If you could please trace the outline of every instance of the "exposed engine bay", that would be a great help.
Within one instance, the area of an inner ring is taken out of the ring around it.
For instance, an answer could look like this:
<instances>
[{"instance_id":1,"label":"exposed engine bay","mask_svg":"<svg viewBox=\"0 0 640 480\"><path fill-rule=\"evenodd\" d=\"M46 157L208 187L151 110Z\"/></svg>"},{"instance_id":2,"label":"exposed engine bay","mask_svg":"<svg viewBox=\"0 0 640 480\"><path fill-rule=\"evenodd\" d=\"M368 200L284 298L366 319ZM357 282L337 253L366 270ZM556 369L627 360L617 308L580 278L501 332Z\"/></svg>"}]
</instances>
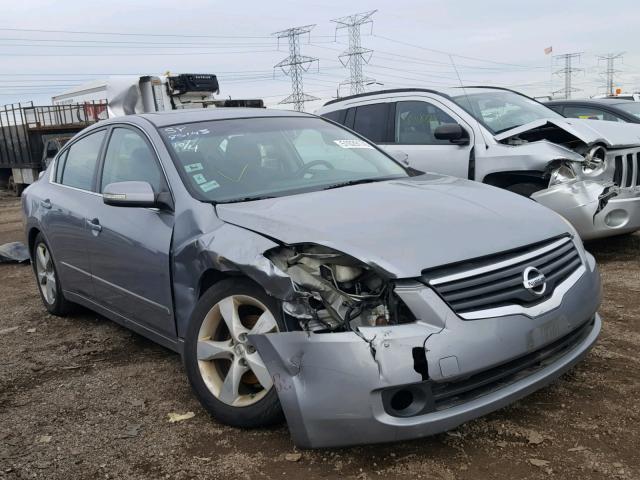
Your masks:
<instances>
[{"instance_id":1,"label":"exposed engine bay","mask_svg":"<svg viewBox=\"0 0 640 480\"><path fill-rule=\"evenodd\" d=\"M343 331L354 331L361 326L384 326L411 322L415 320L411 313L394 292L393 283L385 279L371 267L349 256L326 247L310 244L277 248L265 254L276 266L289 275L298 294L295 300L282 303L285 314L296 319L303 330L317 333Z\"/></svg>"}]
</instances>

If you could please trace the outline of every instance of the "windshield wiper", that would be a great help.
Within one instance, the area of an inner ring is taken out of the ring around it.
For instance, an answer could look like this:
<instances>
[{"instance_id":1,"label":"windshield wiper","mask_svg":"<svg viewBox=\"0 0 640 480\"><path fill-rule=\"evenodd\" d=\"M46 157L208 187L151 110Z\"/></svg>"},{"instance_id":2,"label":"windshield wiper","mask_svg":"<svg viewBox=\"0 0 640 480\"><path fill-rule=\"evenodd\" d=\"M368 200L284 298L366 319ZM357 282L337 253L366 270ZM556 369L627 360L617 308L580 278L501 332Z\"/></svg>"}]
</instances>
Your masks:
<instances>
[{"instance_id":1,"label":"windshield wiper","mask_svg":"<svg viewBox=\"0 0 640 480\"><path fill-rule=\"evenodd\" d=\"M322 190L327 190L332 189L361 184L378 182L391 179L397 177L381 177L377 178L368 178L353 180L346 181L338 183L332 184L322 188Z\"/></svg>"},{"instance_id":2,"label":"windshield wiper","mask_svg":"<svg viewBox=\"0 0 640 480\"><path fill-rule=\"evenodd\" d=\"M245 197L223 201L218 201L215 203L220 204L239 203L244 202L261 200L268 199L277 198L274 196L247 196L249 197Z\"/></svg>"}]
</instances>

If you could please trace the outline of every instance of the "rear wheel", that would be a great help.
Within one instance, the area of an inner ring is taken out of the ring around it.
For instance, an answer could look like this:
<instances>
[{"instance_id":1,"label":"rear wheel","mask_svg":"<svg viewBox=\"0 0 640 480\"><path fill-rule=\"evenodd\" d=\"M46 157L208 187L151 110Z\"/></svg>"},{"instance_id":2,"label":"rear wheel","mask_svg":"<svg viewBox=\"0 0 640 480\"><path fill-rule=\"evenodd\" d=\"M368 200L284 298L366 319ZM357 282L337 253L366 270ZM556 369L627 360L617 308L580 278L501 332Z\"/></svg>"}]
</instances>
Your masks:
<instances>
[{"instance_id":1,"label":"rear wheel","mask_svg":"<svg viewBox=\"0 0 640 480\"><path fill-rule=\"evenodd\" d=\"M529 198L535 193L543 189L541 185L534 183L516 183L505 188L512 192Z\"/></svg>"},{"instance_id":2,"label":"rear wheel","mask_svg":"<svg viewBox=\"0 0 640 480\"><path fill-rule=\"evenodd\" d=\"M33 252L32 256L33 266L40 294L43 302L47 310L53 315L62 316L66 315L70 309L70 304L64 297L58 275L53 260L50 249L43 236L39 233L35 239Z\"/></svg>"},{"instance_id":3,"label":"rear wheel","mask_svg":"<svg viewBox=\"0 0 640 480\"><path fill-rule=\"evenodd\" d=\"M232 426L244 428L254 428L282 422L283 417L278 398L270 375L259 354L247 340L247 335L269 333L281 330L277 319L278 307L277 301L266 294L262 288L247 279L231 279L219 282L205 292L194 309L186 340L184 357L188 378L202 405L219 421Z\"/></svg>"}]
</instances>

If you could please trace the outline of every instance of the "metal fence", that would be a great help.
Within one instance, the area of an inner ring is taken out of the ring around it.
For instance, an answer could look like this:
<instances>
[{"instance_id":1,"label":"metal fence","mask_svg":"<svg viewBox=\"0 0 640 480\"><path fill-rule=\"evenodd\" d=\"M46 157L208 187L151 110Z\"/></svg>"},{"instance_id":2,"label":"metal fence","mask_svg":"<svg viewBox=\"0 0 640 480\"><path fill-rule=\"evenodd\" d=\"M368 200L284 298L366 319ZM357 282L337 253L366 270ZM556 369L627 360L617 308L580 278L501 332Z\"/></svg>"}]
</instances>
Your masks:
<instances>
[{"instance_id":1,"label":"metal fence","mask_svg":"<svg viewBox=\"0 0 640 480\"><path fill-rule=\"evenodd\" d=\"M33 138L37 137L39 142L42 143L42 136L35 133L42 133L62 131L68 132L79 131L89 125L108 117L107 102L97 101L78 104L34 106L33 102L4 105L0 109L0 167L33 166L39 164L40 160L38 153L41 149L42 145L32 145Z\"/></svg>"}]
</instances>

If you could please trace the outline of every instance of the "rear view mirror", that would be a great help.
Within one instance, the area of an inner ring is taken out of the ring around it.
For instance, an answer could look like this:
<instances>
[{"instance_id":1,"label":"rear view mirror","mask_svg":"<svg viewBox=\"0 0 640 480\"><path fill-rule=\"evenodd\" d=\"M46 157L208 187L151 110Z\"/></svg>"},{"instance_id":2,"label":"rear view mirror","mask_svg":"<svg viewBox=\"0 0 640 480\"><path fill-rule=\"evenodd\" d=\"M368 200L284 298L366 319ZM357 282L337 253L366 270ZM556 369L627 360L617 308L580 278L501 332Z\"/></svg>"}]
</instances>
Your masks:
<instances>
[{"instance_id":1,"label":"rear view mirror","mask_svg":"<svg viewBox=\"0 0 640 480\"><path fill-rule=\"evenodd\" d=\"M127 181L108 184L103 191L103 201L106 205L125 207L138 207L147 208L156 206L156 196L150 184L142 181Z\"/></svg>"},{"instance_id":2,"label":"rear view mirror","mask_svg":"<svg viewBox=\"0 0 640 480\"><path fill-rule=\"evenodd\" d=\"M435 129L434 133L434 137L439 140L448 140L450 143L458 145L469 145L469 133L458 124L442 124Z\"/></svg>"}]
</instances>

